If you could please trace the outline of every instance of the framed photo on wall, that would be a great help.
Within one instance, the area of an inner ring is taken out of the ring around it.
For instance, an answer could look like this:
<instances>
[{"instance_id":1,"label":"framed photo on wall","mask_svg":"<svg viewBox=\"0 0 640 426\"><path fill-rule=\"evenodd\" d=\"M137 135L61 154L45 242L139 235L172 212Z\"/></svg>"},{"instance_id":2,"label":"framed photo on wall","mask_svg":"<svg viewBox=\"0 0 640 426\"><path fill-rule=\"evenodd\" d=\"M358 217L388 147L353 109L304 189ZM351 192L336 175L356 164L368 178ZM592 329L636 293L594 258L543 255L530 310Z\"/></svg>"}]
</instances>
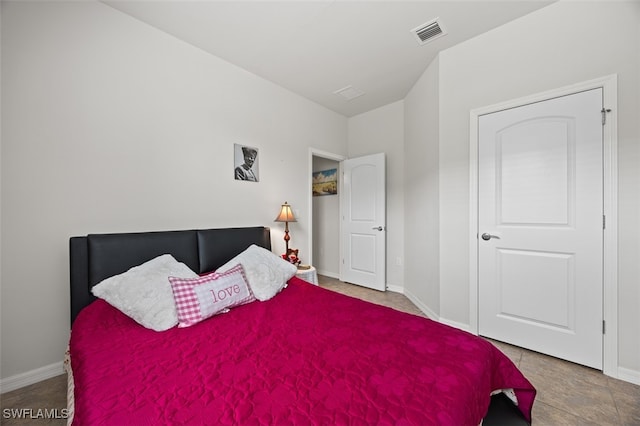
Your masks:
<instances>
[{"instance_id":1,"label":"framed photo on wall","mask_svg":"<svg viewBox=\"0 0 640 426\"><path fill-rule=\"evenodd\" d=\"M259 149L239 144L234 144L234 176L235 180L239 180L253 182L259 182L259 177L258 150Z\"/></svg>"},{"instance_id":2,"label":"framed photo on wall","mask_svg":"<svg viewBox=\"0 0 640 426\"><path fill-rule=\"evenodd\" d=\"M334 195L338 193L337 188L337 169L331 169L322 171L314 172L312 176L312 196L330 195Z\"/></svg>"}]
</instances>

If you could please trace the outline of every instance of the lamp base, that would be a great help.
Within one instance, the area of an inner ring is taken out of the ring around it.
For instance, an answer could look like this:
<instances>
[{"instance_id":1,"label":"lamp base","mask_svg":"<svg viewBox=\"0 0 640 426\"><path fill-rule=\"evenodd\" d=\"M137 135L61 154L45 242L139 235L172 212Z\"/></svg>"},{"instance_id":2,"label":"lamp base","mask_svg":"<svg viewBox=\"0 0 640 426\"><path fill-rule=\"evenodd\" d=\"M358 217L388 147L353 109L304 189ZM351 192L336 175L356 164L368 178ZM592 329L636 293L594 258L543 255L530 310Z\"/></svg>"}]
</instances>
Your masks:
<instances>
[{"instance_id":1,"label":"lamp base","mask_svg":"<svg viewBox=\"0 0 640 426\"><path fill-rule=\"evenodd\" d=\"M285 246L285 252L288 256L289 252L289 248L288 246L290 239L290 237L288 227L288 223L285 222L285 232L284 236Z\"/></svg>"}]
</instances>

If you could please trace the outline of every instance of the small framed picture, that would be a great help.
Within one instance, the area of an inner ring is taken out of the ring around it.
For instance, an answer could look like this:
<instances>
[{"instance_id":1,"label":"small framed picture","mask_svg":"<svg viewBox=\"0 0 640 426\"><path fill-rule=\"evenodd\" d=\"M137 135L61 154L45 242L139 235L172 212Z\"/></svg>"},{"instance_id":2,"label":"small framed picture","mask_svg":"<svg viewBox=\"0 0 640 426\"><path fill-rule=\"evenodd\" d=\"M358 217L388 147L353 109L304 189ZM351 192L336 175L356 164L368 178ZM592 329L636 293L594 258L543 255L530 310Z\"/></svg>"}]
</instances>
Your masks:
<instances>
[{"instance_id":1,"label":"small framed picture","mask_svg":"<svg viewBox=\"0 0 640 426\"><path fill-rule=\"evenodd\" d=\"M333 195L337 194L337 168L327 170L315 172L312 175L312 196Z\"/></svg>"},{"instance_id":2,"label":"small framed picture","mask_svg":"<svg viewBox=\"0 0 640 426\"><path fill-rule=\"evenodd\" d=\"M239 144L234 144L234 174L235 180L239 180L253 182L259 182L259 177L258 150L259 149Z\"/></svg>"}]
</instances>

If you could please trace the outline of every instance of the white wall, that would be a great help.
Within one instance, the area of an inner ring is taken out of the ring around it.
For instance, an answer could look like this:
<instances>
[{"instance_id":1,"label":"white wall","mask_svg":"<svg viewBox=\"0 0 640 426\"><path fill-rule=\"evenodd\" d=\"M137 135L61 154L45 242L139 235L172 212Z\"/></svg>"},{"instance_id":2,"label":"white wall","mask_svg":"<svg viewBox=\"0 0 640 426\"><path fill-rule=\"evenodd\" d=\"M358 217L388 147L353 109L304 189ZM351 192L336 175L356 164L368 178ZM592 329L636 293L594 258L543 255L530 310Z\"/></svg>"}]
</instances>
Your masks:
<instances>
[{"instance_id":1,"label":"white wall","mask_svg":"<svg viewBox=\"0 0 640 426\"><path fill-rule=\"evenodd\" d=\"M313 266L316 267L318 273L339 279L340 271L340 204L339 200L340 194L330 195L316 196L312 197L313 219ZM313 172L334 169L338 169L339 173L340 163L330 159L314 156L313 159ZM302 253L302 263L309 263L312 261Z\"/></svg>"},{"instance_id":2,"label":"white wall","mask_svg":"<svg viewBox=\"0 0 640 426\"><path fill-rule=\"evenodd\" d=\"M568 2L560 1L445 51L439 55L439 117L440 295L440 316L448 321L461 324L469 324L469 173L469 110L616 73L618 77L618 110L619 202L619 364L622 369L640 375L640 266L640 120L640 2ZM417 106L408 115L431 114L425 106ZM421 86L416 86L408 98L426 94ZM419 142L417 137L406 142L414 145ZM423 129L422 139L429 140Z\"/></svg>"},{"instance_id":3,"label":"white wall","mask_svg":"<svg viewBox=\"0 0 640 426\"><path fill-rule=\"evenodd\" d=\"M90 233L265 225L271 227L274 252L284 251L283 226L273 222L281 203L286 200L301 212L294 237L298 246L307 248L311 229L308 219L308 158L309 146L346 156L347 119L127 16L99 2L2 2L2 41L1 250L1 375L3 379L62 361L68 339L69 321L68 237ZM260 183L233 180L233 143L242 143L259 148Z\"/></svg>"},{"instance_id":4,"label":"white wall","mask_svg":"<svg viewBox=\"0 0 640 426\"><path fill-rule=\"evenodd\" d=\"M348 154L349 158L378 153L386 153L386 187L387 193L386 202L387 206L386 243L387 268L386 279L387 285L396 290L402 290L404 283L404 167L404 110L403 101L399 101L350 118L348 122Z\"/></svg>"},{"instance_id":5,"label":"white wall","mask_svg":"<svg viewBox=\"0 0 640 426\"><path fill-rule=\"evenodd\" d=\"M440 219L439 206L439 107L438 85L439 79L439 58L436 58L413 87L405 99L405 239L405 294L425 312L436 319L440 314L440 284L439 223Z\"/></svg>"}]
</instances>

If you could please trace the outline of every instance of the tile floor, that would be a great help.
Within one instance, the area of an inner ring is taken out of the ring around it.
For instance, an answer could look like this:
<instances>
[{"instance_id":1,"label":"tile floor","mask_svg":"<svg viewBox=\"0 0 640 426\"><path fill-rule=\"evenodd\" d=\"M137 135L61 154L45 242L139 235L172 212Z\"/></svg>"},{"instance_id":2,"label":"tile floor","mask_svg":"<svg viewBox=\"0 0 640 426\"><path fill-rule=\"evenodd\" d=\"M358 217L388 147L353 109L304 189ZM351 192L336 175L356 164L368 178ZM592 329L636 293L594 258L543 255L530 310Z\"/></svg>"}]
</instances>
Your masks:
<instances>
[{"instance_id":1,"label":"tile floor","mask_svg":"<svg viewBox=\"0 0 640 426\"><path fill-rule=\"evenodd\" d=\"M640 386L635 385L604 376L601 372L499 342L492 342L507 355L515 363L538 390L538 394L533 411L533 426L591 425L606 426L611 425L640 426ZM1 395L0 399L3 415L6 408L54 408L61 409L66 407L66 375L62 375ZM335 291L414 314L425 315L403 295L391 292L381 292L343 283L337 280L323 276L319 276L320 285ZM63 425L67 422L62 419L47 419L29 420L7 419L2 415L0 421L2 425Z\"/></svg>"},{"instance_id":2,"label":"tile floor","mask_svg":"<svg viewBox=\"0 0 640 426\"><path fill-rule=\"evenodd\" d=\"M32 409L34 417L38 409L59 410L66 408L67 376L64 374L0 395L0 402L1 410L0 419L0 425L30 425L37 426L52 425L61 426L66 425L66 419L28 419L6 418L5 409Z\"/></svg>"}]
</instances>

